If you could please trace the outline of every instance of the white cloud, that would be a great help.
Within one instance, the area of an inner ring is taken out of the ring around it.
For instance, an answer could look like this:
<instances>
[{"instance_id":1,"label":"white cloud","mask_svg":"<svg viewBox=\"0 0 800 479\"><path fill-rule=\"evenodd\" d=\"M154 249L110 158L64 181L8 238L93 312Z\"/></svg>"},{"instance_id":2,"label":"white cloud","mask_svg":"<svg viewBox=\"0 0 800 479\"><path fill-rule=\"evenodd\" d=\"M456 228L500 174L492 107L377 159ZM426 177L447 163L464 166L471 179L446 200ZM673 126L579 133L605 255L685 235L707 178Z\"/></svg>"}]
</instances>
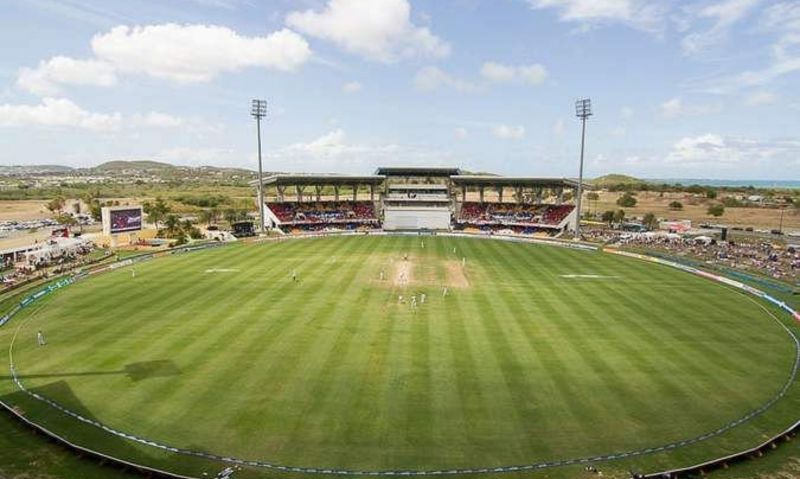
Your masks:
<instances>
[{"instance_id":1,"label":"white cloud","mask_svg":"<svg viewBox=\"0 0 800 479\"><path fill-rule=\"evenodd\" d=\"M800 153L800 140L783 139L777 140L764 140L741 138L724 137L718 134L709 133L694 137L685 137L677 141L665 159L668 162L690 167L707 167L728 168L744 164L752 167L757 163L775 162L777 167L779 163L797 158Z\"/></svg>"},{"instance_id":2,"label":"white cloud","mask_svg":"<svg viewBox=\"0 0 800 479\"><path fill-rule=\"evenodd\" d=\"M513 139L515 140L524 138L526 132L524 127L519 125L498 125L493 129L493 133L495 137L502 139Z\"/></svg>"},{"instance_id":3,"label":"white cloud","mask_svg":"<svg viewBox=\"0 0 800 479\"><path fill-rule=\"evenodd\" d=\"M704 82L704 90L715 93L728 93L745 88L766 85L786 75L800 71L800 2L779 2L764 9L755 31L776 36L763 56L768 61L763 67L748 70L734 75L711 78Z\"/></svg>"},{"instance_id":4,"label":"white cloud","mask_svg":"<svg viewBox=\"0 0 800 479\"><path fill-rule=\"evenodd\" d=\"M554 124L552 129L554 135L560 137L564 135L565 131L565 123L563 119L558 119Z\"/></svg>"},{"instance_id":5,"label":"white cloud","mask_svg":"<svg viewBox=\"0 0 800 479\"><path fill-rule=\"evenodd\" d=\"M766 91L757 91L752 93L746 97L745 102L748 106L758 106L770 104L777 102L777 97L774 93Z\"/></svg>"},{"instance_id":6,"label":"white cloud","mask_svg":"<svg viewBox=\"0 0 800 479\"><path fill-rule=\"evenodd\" d=\"M660 108L662 117L670 119L689 116L698 116L721 112L721 106L717 105L700 104L694 103L695 104L686 105L680 97L675 97L661 104Z\"/></svg>"},{"instance_id":7,"label":"white cloud","mask_svg":"<svg viewBox=\"0 0 800 479\"><path fill-rule=\"evenodd\" d=\"M133 115L132 122L135 126L141 126L159 128L174 128L186 126L187 121L182 118L159 112L150 112L144 115L139 114Z\"/></svg>"},{"instance_id":8,"label":"white cloud","mask_svg":"<svg viewBox=\"0 0 800 479\"><path fill-rule=\"evenodd\" d=\"M476 85L470 82L453 76L437 67L429 66L421 69L417 72L414 78L414 84L417 89L421 91L432 91L443 87L455 89L462 92L473 91L477 89Z\"/></svg>"},{"instance_id":9,"label":"white cloud","mask_svg":"<svg viewBox=\"0 0 800 479\"><path fill-rule=\"evenodd\" d=\"M0 105L0 127L21 127L38 126L54 128L75 128L96 131L107 131L119 129L123 116L119 113L110 114L90 112L83 109L69 99L45 97L39 105L24 105L4 104Z\"/></svg>"},{"instance_id":10,"label":"white cloud","mask_svg":"<svg viewBox=\"0 0 800 479\"><path fill-rule=\"evenodd\" d=\"M44 97L38 105L12 104L6 104L0 105L0 127L33 127L56 128L74 128L95 131L115 131L125 129L152 128L158 129L181 128L188 131L199 132L214 131L219 128L205 123L198 119L189 119L154 111L144 114L136 114L126 117L120 113L100 113L87 111L69 99Z\"/></svg>"},{"instance_id":11,"label":"white cloud","mask_svg":"<svg viewBox=\"0 0 800 479\"><path fill-rule=\"evenodd\" d=\"M19 72L17 80L17 86L32 93L42 96L51 96L59 93L61 84L104 86L110 86L116 83L117 79L112 66L105 62L94 60L78 60L62 56L57 56L45 61L41 61L36 68L22 68Z\"/></svg>"},{"instance_id":12,"label":"white cloud","mask_svg":"<svg viewBox=\"0 0 800 479\"><path fill-rule=\"evenodd\" d=\"M634 115L634 110L630 107L625 106L627 107L622 107L620 111L620 117L624 120L630 120Z\"/></svg>"},{"instance_id":13,"label":"white cloud","mask_svg":"<svg viewBox=\"0 0 800 479\"><path fill-rule=\"evenodd\" d=\"M641 30L655 32L660 32L663 28L664 19L667 8L659 2L648 0L527 0L533 9L553 9L557 10L562 21L578 22L588 27L599 24L612 23L622 23Z\"/></svg>"},{"instance_id":14,"label":"white cloud","mask_svg":"<svg viewBox=\"0 0 800 479\"><path fill-rule=\"evenodd\" d=\"M362 173L379 165L437 165L455 162L452 153L390 143L356 142L350 140L343 129L335 129L313 140L294 143L269 154L270 161L291 165L293 171L318 172Z\"/></svg>"},{"instance_id":15,"label":"white cloud","mask_svg":"<svg viewBox=\"0 0 800 479\"><path fill-rule=\"evenodd\" d=\"M468 135L468 131L464 128L462 127L458 127L454 129L454 135L457 139L461 140L466 139Z\"/></svg>"},{"instance_id":16,"label":"white cloud","mask_svg":"<svg viewBox=\"0 0 800 479\"><path fill-rule=\"evenodd\" d=\"M222 72L233 72L248 67L261 67L281 71L292 71L304 64L311 56L309 45L300 35L286 28L262 37L245 37L226 27L210 25L193 25L161 24L145 26L118 26L105 33L94 36L92 40L92 48L98 60L111 64L117 71L129 73L140 73L180 82L202 82L209 81Z\"/></svg>"},{"instance_id":17,"label":"white cloud","mask_svg":"<svg viewBox=\"0 0 800 479\"><path fill-rule=\"evenodd\" d=\"M535 85L541 84L547 78L548 74L547 70L542 64L518 65L506 65L494 62L487 62L482 65L481 72L481 76L489 81L498 83L517 82L523 82Z\"/></svg>"},{"instance_id":18,"label":"white cloud","mask_svg":"<svg viewBox=\"0 0 800 479\"><path fill-rule=\"evenodd\" d=\"M303 171L319 171L323 172L338 171L352 172L359 169L365 164L373 163L398 151L399 147L393 144L385 145L372 145L349 143L343 129L337 129L308 142L301 142L292 144L280 150L277 155L284 160L290 159L294 168Z\"/></svg>"},{"instance_id":19,"label":"white cloud","mask_svg":"<svg viewBox=\"0 0 800 479\"><path fill-rule=\"evenodd\" d=\"M222 165L227 165L231 166L238 165L252 169L256 162L250 165L243 163L243 156L237 153L233 149L219 148L172 147L160 151L148 159L153 159L178 165L195 166L213 165L217 166Z\"/></svg>"},{"instance_id":20,"label":"white cloud","mask_svg":"<svg viewBox=\"0 0 800 479\"><path fill-rule=\"evenodd\" d=\"M362 90L363 87L361 83L356 81L350 81L352 82L345 83L342 87L342 91L346 93L356 93Z\"/></svg>"},{"instance_id":21,"label":"white cloud","mask_svg":"<svg viewBox=\"0 0 800 479\"><path fill-rule=\"evenodd\" d=\"M693 21L711 20L714 24L706 30L693 32L685 36L681 43L684 52L688 54L696 54L716 45L725 39L731 26L743 19L762 0L725 0L720 2L707 5L689 13L691 19L689 23Z\"/></svg>"},{"instance_id":22,"label":"white cloud","mask_svg":"<svg viewBox=\"0 0 800 479\"><path fill-rule=\"evenodd\" d=\"M610 130L610 134L615 137L622 137L626 135L626 129L623 127L615 127Z\"/></svg>"},{"instance_id":23,"label":"white cloud","mask_svg":"<svg viewBox=\"0 0 800 479\"><path fill-rule=\"evenodd\" d=\"M297 11L289 13L286 18L286 24L307 35L333 42L344 50L372 60L391 62L402 58L417 57L444 57L450 53L450 46L431 32L428 28L414 25L410 20L411 6L407 0L329 0L321 11L313 10Z\"/></svg>"}]
</instances>

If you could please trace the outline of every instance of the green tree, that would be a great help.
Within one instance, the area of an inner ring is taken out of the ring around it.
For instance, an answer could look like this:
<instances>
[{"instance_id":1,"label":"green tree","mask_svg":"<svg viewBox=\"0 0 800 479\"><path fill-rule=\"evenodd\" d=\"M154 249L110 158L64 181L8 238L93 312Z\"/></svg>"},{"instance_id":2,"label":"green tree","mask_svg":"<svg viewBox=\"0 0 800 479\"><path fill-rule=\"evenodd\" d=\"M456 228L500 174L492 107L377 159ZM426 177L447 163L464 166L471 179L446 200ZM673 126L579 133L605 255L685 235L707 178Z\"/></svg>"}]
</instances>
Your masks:
<instances>
[{"instance_id":1,"label":"green tree","mask_svg":"<svg viewBox=\"0 0 800 479\"><path fill-rule=\"evenodd\" d=\"M55 217L55 221L62 225L70 227L77 225L77 220L71 215L66 213L62 213Z\"/></svg>"},{"instance_id":2,"label":"green tree","mask_svg":"<svg viewBox=\"0 0 800 479\"><path fill-rule=\"evenodd\" d=\"M198 214L198 221L203 224L209 225L213 222L212 218L213 214L211 210L209 209L204 209L206 210L201 210Z\"/></svg>"},{"instance_id":3,"label":"green tree","mask_svg":"<svg viewBox=\"0 0 800 479\"><path fill-rule=\"evenodd\" d=\"M599 194L595 192L588 192L586 195L586 199L591 201L595 201L599 200Z\"/></svg>"},{"instance_id":4,"label":"green tree","mask_svg":"<svg viewBox=\"0 0 800 479\"><path fill-rule=\"evenodd\" d=\"M177 237L181 231L181 223L180 219L177 215L173 214L167 214L164 219L165 235L170 238Z\"/></svg>"},{"instance_id":5,"label":"green tree","mask_svg":"<svg viewBox=\"0 0 800 479\"><path fill-rule=\"evenodd\" d=\"M89 209L89 213L95 221L100 221L101 217L102 205L99 199L100 197L100 192L99 188L90 188L81 196L82 201L87 204Z\"/></svg>"},{"instance_id":6,"label":"green tree","mask_svg":"<svg viewBox=\"0 0 800 479\"><path fill-rule=\"evenodd\" d=\"M228 208L223 212L223 216L226 222L232 224L238 221L243 217L243 213L240 211L232 208Z\"/></svg>"},{"instance_id":7,"label":"green tree","mask_svg":"<svg viewBox=\"0 0 800 479\"><path fill-rule=\"evenodd\" d=\"M652 213L650 212L645 214L642 221L645 226L650 230L654 230L658 228L659 223L657 217Z\"/></svg>"},{"instance_id":8,"label":"green tree","mask_svg":"<svg viewBox=\"0 0 800 479\"><path fill-rule=\"evenodd\" d=\"M725 210L724 206L720 204L715 204L708 207L707 212L710 215L715 217L719 217L723 215Z\"/></svg>"},{"instance_id":9,"label":"green tree","mask_svg":"<svg viewBox=\"0 0 800 479\"><path fill-rule=\"evenodd\" d=\"M717 191L712 189L708 189L710 190L706 190L705 194L707 199L716 199L718 195Z\"/></svg>"},{"instance_id":10,"label":"green tree","mask_svg":"<svg viewBox=\"0 0 800 479\"><path fill-rule=\"evenodd\" d=\"M669 208L672 210L682 210L683 208L683 204L679 201L676 200L669 203Z\"/></svg>"},{"instance_id":11,"label":"green tree","mask_svg":"<svg viewBox=\"0 0 800 479\"><path fill-rule=\"evenodd\" d=\"M59 195L54 198L45 205L48 210L52 213L61 214L64 208L65 204L65 199Z\"/></svg>"},{"instance_id":12,"label":"green tree","mask_svg":"<svg viewBox=\"0 0 800 479\"><path fill-rule=\"evenodd\" d=\"M608 210L604 212L603 212L601 216L601 220L606 223L610 226L614 221L615 213L613 210Z\"/></svg>"},{"instance_id":13,"label":"green tree","mask_svg":"<svg viewBox=\"0 0 800 479\"><path fill-rule=\"evenodd\" d=\"M613 216L614 222L618 223L618 224L622 223L625 219L626 215L625 216L625 211L621 209L615 211Z\"/></svg>"},{"instance_id":14,"label":"green tree","mask_svg":"<svg viewBox=\"0 0 800 479\"><path fill-rule=\"evenodd\" d=\"M633 195L629 193L625 193L619 198L618 198L616 202L618 206L625 207L634 207L637 203L637 199Z\"/></svg>"},{"instance_id":15,"label":"green tree","mask_svg":"<svg viewBox=\"0 0 800 479\"><path fill-rule=\"evenodd\" d=\"M164 221L167 216L171 211L171 209L161 197L155 199L155 203L144 202L142 206L143 210L148 216L148 220L154 224L157 230L159 227L159 222Z\"/></svg>"}]
</instances>

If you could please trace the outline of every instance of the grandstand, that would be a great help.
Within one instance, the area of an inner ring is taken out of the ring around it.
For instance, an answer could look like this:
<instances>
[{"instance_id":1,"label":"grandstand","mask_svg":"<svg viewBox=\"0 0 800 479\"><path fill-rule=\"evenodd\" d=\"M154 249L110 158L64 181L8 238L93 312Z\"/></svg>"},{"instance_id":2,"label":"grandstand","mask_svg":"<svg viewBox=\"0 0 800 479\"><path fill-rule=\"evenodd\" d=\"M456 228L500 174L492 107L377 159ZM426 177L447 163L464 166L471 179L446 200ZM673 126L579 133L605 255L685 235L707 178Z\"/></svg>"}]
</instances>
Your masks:
<instances>
[{"instance_id":1,"label":"grandstand","mask_svg":"<svg viewBox=\"0 0 800 479\"><path fill-rule=\"evenodd\" d=\"M296 232L326 230L367 230L379 227L380 223L377 213L377 188L382 185L384 177L370 175L365 176L343 175L298 175L278 174L264 179L265 199L265 227L272 229L278 229L284 232ZM360 199L359 192L367 191L369 199Z\"/></svg>"},{"instance_id":2,"label":"grandstand","mask_svg":"<svg viewBox=\"0 0 800 479\"><path fill-rule=\"evenodd\" d=\"M461 229L556 236L573 227L578 215L572 202L578 183L570 179L476 175L465 175L459 168L439 167L379 167L373 175L303 174L277 174L264 179L266 227L286 232L384 229L390 231L442 231Z\"/></svg>"}]
</instances>

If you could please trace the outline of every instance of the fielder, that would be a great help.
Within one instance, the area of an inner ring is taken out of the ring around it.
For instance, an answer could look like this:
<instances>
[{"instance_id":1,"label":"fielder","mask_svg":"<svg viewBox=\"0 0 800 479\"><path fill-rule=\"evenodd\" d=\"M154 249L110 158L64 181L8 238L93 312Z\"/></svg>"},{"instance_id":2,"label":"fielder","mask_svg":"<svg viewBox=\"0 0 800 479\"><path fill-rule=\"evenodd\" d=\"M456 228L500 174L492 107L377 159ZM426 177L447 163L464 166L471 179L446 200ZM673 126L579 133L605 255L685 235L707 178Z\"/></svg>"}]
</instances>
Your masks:
<instances>
[{"instance_id":1,"label":"fielder","mask_svg":"<svg viewBox=\"0 0 800 479\"><path fill-rule=\"evenodd\" d=\"M37 333L37 343L39 347L47 345L43 334L41 330L38 330Z\"/></svg>"},{"instance_id":2,"label":"fielder","mask_svg":"<svg viewBox=\"0 0 800 479\"><path fill-rule=\"evenodd\" d=\"M448 293L448 289L446 286L443 288L442 297L446 297Z\"/></svg>"},{"instance_id":3,"label":"fielder","mask_svg":"<svg viewBox=\"0 0 800 479\"><path fill-rule=\"evenodd\" d=\"M292 280L293 282L297 282L297 275L296 270L292 270Z\"/></svg>"},{"instance_id":4,"label":"fielder","mask_svg":"<svg viewBox=\"0 0 800 479\"><path fill-rule=\"evenodd\" d=\"M135 278L136 277L136 273L135 269L131 269L131 278Z\"/></svg>"}]
</instances>

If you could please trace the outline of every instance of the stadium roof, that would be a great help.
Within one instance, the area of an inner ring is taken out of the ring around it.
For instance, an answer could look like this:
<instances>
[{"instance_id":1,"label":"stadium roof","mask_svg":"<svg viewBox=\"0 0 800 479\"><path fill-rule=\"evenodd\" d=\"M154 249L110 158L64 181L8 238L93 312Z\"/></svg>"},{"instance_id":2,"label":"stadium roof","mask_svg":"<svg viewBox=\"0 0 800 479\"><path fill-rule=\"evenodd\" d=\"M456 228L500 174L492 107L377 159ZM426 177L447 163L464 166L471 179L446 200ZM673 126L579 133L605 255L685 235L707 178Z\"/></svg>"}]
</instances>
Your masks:
<instances>
[{"instance_id":1,"label":"stadium roof","mask_svg":"<svg viewBox=\"0 0 800 479\"><path fill-rule=\"evenodd\" d=\"M385 177L377 175L352 175L330 174L276 174L263 179L263 185L295 186L298 185L302 186L307 185L311 186L318 185L342 185L365 184L379 184L383 182ZM250 182L254 186L258 184L258 179Z\"/></svg>"},{"instance_id":2,"label":"stadium roof","mask_svg":"<svg viewBox=\"0 0 800 479\"><path fill-rule=\"evenodd\" d=\"M578 186L578 181L566 178L521 177L517 176L496 176L474 175L457 175L450 178L455 185L476 186L511 186L534 187L553 187L574 188ZM583 188L591 188L591 185L584 183Z\"/></svg>"},{"instance_id":3,"label":"stadium roof","mask_svg":"<svg viewBox=\"0 0 800 479\"><path fill-rule=\"evenodd\" d=\"M378 167L375 173L376 175L393 176L447 176L460 175L462 171L458 168L450 167L412 167Z\"/></svg>"}]
</instances>

